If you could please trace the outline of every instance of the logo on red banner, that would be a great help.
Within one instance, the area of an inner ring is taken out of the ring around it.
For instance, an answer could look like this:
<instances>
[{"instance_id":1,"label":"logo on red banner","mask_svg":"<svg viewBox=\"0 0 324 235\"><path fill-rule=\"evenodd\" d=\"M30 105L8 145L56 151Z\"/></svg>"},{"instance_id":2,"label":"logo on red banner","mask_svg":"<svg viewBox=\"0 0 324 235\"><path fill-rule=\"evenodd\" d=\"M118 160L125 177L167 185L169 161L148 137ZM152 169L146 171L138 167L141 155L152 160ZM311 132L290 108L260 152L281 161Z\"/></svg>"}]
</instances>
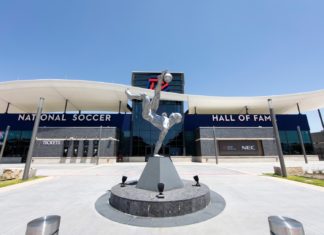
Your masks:
<instances>
[{"instance_id":1,"label":"logo on red banner","mask_svg":"<svg viewBox=\"0 0 324 235\"><path fill-rule=\"evenodd\" d=\"M148 89L154 90L157 84L158 80L157 78L149 78L148 81L149 82L148 85ZM161 89L162 91L166 90L169 86L169 83L167 83L164 81L162 81Z\"/></svg>"}]
</instances>

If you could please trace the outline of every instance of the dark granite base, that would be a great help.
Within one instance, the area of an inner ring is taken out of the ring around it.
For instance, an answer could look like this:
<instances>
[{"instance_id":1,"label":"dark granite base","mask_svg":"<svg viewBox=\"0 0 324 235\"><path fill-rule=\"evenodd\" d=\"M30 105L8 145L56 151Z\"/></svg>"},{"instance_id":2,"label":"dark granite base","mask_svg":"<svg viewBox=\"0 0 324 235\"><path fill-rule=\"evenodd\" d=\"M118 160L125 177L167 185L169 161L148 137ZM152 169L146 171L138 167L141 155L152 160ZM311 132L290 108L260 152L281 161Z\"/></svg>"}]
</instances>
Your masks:
<instances>
[{"instance_id":1,"label":"dark granite base","mask_svg":"<svg viewBox=\"0 0 324 235\"><path fill-rule=\"evenodd\" d=\"M184 188L176 189L164 192L164 198L156 198L157 192L150 191L136 188L136 185L128 185L124 188L119 185L114 186L111 190L111 194L109 200L110 205L120 211L128 214L145 217L169 217L189 214L204 209L210 202L210 192L208 187L202 183L200 187L193 186L193 181L184 181Z\"/></svg>"},{"instance_id":2,"label":"dark granite base","mask_svg":"<svg viewBox=\"0 0 324 235\"><path fill-rule=\"evenodd\" d=\"M226 203L223 197L215 192L210 191L210 201L209 205L205 208L196 212L188 214L182 216L166 217L146 217L136 216L124 213L112 207L108 202L111 194L109 190L108 192L101 196L95 203L95 208L98 213L104 217L112 221L123 224L128 225L143 227L154 227L158 228L165 227L171 227L188 225L202 222L213 218L220 214L224 210Z\"/></svg>"}]
</instances>

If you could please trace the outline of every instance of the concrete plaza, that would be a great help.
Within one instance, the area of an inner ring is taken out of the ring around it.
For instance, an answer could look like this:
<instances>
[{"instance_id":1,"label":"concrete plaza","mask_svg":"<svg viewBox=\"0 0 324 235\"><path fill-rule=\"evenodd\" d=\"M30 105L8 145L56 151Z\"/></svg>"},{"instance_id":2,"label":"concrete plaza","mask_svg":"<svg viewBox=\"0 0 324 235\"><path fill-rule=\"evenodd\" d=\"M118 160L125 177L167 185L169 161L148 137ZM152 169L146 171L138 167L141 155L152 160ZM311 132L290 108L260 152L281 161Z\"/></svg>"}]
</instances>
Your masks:
<instances>
[{"instance_id":1,"label":"concrete plaza","mask_svg":"<svg viewBox=\"0 0 324 235\"><path fill-rule=\"evenodd\" d=\"M45 175L50 177L0 189L0 235L21 235L25 233L27 223L31 220L44 215L56 214L61 216L60 235L103 234L200 234L236 235L241 234L258 235L269 234L269 229L267 217L271 215L279 215L291 217L302 222L307 235L324 235L324 188L260 175L266 172L273 172L272 167L279 163L222 163L218 165L209 163L174 163L181 178L191 180L193 175L198 174L202 182L208 185L210 189L222 195L226 202L226 206L223 212L212 219L199 223L185 226L156 228L129 226L111 221L98 214L94 206L97 199L113 186L121 181L121 175L127 175L129 180L138 179L145 165L144 163L118 163L109 165L73 164L35 164L31 167L38 169L38 175ZM306 169L324 169L324 162L313 162L307 165L301 162L287 162L287 166L302 166ZM7 167L23 167L23 165L0 165L0 169Z\"/></svg>"}]
</instances>

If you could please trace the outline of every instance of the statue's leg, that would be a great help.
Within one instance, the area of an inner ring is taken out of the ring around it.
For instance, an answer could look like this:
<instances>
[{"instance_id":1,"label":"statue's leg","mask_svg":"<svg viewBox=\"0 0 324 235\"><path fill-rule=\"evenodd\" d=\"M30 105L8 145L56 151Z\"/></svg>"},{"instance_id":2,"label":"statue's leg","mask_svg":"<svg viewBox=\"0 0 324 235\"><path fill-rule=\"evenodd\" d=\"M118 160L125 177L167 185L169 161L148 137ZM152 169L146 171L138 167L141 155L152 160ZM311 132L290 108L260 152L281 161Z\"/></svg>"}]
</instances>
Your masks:
<instances>
[{"instance_id":1,"label":"statue's leg","mask_svg":"<svg viewBox=\"0 0 324 235\"><path fill-rule=\"evenodd\" d=\"M163 123L163 118L155 113L151 111L151 103L150 98L146 95L143 94L142 103L142 117L149 122L154 126L161 130L165 129L164 128Z\"/></svg>"},{"instance_id":2,"label":"statue's leg","mask_svg":"<svg viewBox=\"0 0 324 235\"><path fill-rule=\"evenodd\" d=\"M132 94L129 89L126 89L125 92L126 96L127 94L128 99L133 100L134 99L138 100L142 100L143 95L139 94Z\"/></svg>"},{"instance_id":3,"label":"statue's leg","mask_svg":"<svg viewBox=\"0 0 324 235\"><path fill-rule=\"evenodd\" d=\"M157 85L155 89L155 93L151 103L151 108L153 112L156 112L159 106L160 98L160 96L161 88L164 76L166 73L166 71L165 71L163 72L162 73L162 74L158 76L158 81Z\"/></svg>"},{"instance_id":4,"label":"statue's leg","mask_svg":"<svg viewBox=\"0 0 324 235\"><path fill-rule=\"evenodd\" d=\"M142 115L143 119L147 120L147 121L151 122L153 118L151 110L151 103L150 99L147 95L143 94L142 97Z\"/></svg>"},{"instance_id":5,"label":"statue's leg","mask_svg":"<svg viewBox=\"0 0 324 235\"><path fill-rule=\"evenodd\" d=\"M165 137L168 132L169 131L165 129L163 130L162 131L159 136L159 138L155 145L154 154L154 156L159 156L158 153L163 143L163 141Z\"/></svg>"}]
</instances>

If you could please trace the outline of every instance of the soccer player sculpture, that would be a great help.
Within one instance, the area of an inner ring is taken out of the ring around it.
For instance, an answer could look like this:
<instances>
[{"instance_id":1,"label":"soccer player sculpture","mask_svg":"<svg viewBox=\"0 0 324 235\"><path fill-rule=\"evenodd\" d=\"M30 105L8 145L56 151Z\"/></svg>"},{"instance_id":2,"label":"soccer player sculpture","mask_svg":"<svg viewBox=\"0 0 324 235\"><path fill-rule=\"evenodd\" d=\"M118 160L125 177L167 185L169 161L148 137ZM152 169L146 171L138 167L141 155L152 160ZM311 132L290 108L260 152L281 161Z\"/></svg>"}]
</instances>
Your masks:
<instances>
[{"instance_id":1,"label":"soccer player sculpture","mask_svg":"<svg viewBox=\"0 0 324 235\"><path fill-rule=\"evenodd\" d=\"M144 93L138 94L132 94L128 88L125 92L128 98L129 99L133 100L133 99L142 101L142 117L156 127L161 130L158 141L156 142L154 150L154 157L162 157L158 153L162 145L163 141L169 130L173 126L178 123L182 122L182 115L179 113L171 113L169 118L166 113L162 113L162 115L158 115L157 112L159 105L161 93L161 87L163 80L168 83L172 81L172 75L165 70L161 75L158 76L158 82L155 91L154 96L151 101L148 95Z\"/></svg>"},{"instance_id":2,"label":"soccer player sculpture","mask_svg":"<svg viewBox=\"0 0 324 235\"><path fill-rule=\"evenodd\" d=\"M163 81L168 82L172 82L172 75L165 70L158 77L158 82L152 99L146 94L133 94L128 88L125 92L128 98L142 101L142 114L143 118L159 129L161 130L158 141L156 142L153 157L149 157L145 167L139 179L136 183L127 182L124 175L122 183L115 186L110 190L109 205L122 212L133 215L147 217L166 217L183 215L204 209L210 202L210 194L209 189L205 184L200 184L200 187L193 187L191 181L181 180L174 165L170 157L163 157L158 154L164 139L171 127L182 121L182 115L179 113L171 113L168 117L166 113L158 116L157 112L159 105L161 93L161 86Z\"/></svg>"}]
</instances>

